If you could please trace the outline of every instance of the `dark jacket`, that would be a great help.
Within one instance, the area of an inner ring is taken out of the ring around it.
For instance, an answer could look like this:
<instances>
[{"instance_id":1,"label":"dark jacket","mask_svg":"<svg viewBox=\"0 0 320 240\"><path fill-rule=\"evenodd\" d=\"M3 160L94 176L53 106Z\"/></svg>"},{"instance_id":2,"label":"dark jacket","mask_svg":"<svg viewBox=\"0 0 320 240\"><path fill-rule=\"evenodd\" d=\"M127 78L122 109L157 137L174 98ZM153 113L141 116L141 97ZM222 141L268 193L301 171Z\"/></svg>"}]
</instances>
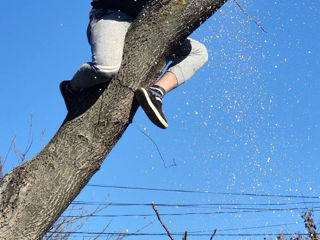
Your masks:
<instances>
[{"instance_id":1,"label":"dark jacket","mask_svg":"<svg viewBox=\"0 0 320 240\"><path fill-rule=\"evenodd\" d=\"M95 8L100 9L98 8L119 10L130 16L135 18L139 13L142 9L148 0L92 0L91 5Z\"/></svg>"}]
</instances>

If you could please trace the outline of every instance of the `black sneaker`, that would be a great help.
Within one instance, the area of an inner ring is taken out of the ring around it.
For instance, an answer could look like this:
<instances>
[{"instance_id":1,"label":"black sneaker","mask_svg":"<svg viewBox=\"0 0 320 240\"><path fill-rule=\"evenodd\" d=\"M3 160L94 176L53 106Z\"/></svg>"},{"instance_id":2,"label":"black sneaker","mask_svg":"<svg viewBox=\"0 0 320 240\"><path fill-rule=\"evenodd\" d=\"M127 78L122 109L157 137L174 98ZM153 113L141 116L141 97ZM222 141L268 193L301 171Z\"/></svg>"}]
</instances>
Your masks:
<instances>
[{"instance_id":1,"label":"black sneaker","mask_svg":"<svg viewBox=\"0 0 320 240\"><path fill-rule=\"evenodd\" d=\"M163 129L164 129L168 128L168 124L166 119L162 111L162 101L156 99L155 95L143 88L140 88L136 91L135 96L138 102L150 120L157 126Z\"/></svg>"},{"instance_id":2,"label":"black sneaker","mask_svg":"<svg viewBox=\"0 0 320 240\"><path fill-rule=\"evenodd\" d=\"M70 85L70 81L62 81L59 86L61 94L64 100L66 108L67 108L68 112L70 111L72 103L76 97L76 95L71 89Z\"/></svg>"}]
</instances>

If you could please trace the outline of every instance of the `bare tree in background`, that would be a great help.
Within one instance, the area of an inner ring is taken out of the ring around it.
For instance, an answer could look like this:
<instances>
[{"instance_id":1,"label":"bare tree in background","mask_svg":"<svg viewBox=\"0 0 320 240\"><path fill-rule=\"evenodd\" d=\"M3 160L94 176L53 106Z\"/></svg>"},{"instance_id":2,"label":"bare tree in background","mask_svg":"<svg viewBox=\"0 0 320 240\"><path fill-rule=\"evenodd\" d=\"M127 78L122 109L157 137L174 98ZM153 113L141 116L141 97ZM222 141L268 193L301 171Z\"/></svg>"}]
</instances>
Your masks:
<instances>
[{"instance_id":1,"label":"bare tree in background","mask_svg":"<svg viewBox=\"0 0 320 240\"><path fill-rule=\"evenodd\" d=\"M308 212L305 212L302 216L303 220L304 218L305 227L308 231L308 233L310 240L319 240L319 237L317 232L316 231L317 228L315 222L314 224L313 216L313 212L312 210Z\"/></svg>"},{"instance_id":2,"label":"bare tree in background","mask_svg":"<svg viewBox=\"0 0 320 240\"><path fill-rule=\"evenodd\" d=\"M108 207L109 207L109 205L107 206L99 206L89 213L87 209L82 208L78 209L71 208L69 212L76 212L76 215L71 217L63 217L65 216L60 217L58 221L54 223L50 230L49 230L41 240L67 240L71 238L72 236L71 232L76 232L80 230L92 216L103 210ZM109 226L110 226L111 222L109 222L103 229L100 233L104 233ZM98 235L92 240L98 239L100 235Z\"/></svg>"},{"instance_id":3,"label":"bare tree in background","mask_svg":"<svg viewBox=\"0 0 320 240\"><path fill-rule=\"evenodd\" d=\"M316 231L317 228L315 222L314 224L313 215L313 210L311 210L303 213L301 217L304 220L305 228L308 232L307 236L305 237L304 238L303 234L295 234L295 236L290 237L290 240L319 240L319 236L317 232ZM283 235L279 235L278 237L277 235L277 240L287 240L287 238Z\"/></svg>"},{"instance_id":4,"label":"bare tree in background","mask_svg":"<svg viewBox=\"0 0 320 240\"><path fill-rule=\"evenodd\" d=\"M140 87L146 87L152 84L160 74L166 64L170 51L174 45L183 40L221 7L227 0L150 0L142 12L131 26L127 34L121 68L118 74L108 86L104 85L94 87L83 92L57 133L37 156L16 168L4 176L0 183L0 239L14 240L35 239L41 239L88 182L94 173L98 171L103 161L118 141L130 123L137 109L137 105L134 100L134 91Z\"/></svg>"}]
</instances>

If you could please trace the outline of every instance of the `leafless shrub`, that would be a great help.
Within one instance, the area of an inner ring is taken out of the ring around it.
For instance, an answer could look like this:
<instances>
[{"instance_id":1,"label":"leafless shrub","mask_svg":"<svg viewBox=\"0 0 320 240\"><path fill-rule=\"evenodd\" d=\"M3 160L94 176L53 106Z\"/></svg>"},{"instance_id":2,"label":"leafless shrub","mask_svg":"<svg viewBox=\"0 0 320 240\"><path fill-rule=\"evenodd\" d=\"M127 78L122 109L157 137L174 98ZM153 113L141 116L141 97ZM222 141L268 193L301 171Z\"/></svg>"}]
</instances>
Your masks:
<instances>
[{"instance_id":1,"label":"leafless shrub","mask_svg":"<svg viewBox=\"0 0 320 240\"><path fill-rule=\"evenodd\" d=\"M319 237L316 231L317 228L314 222L313 217L313 212L312 210L307 213L306 211L302 216L303 220L304 218L305 227L308 231L309 238L312 240L319 240Z\"/></svg>"},{"instance_id":2,"label":"leafless shrub","mask_svg":"<svg viewBox=\"0 0 320 240\"><path fill-rule=\"evenodd\" d=\"M109 205L107 206L102 206L104 207L99 206L95 209L93 211L89 212L85 209L76 209L76 210L72 207L69 212L79 212L81 213L72 217L66 217L62 216L52 227L42 239L43 240L69 240L73 232L76 232L80 230L85 224L88 220L89 218L108 207ZM101 234L109 227L110 223L108 223L104 228ZM94 240L99 238L99 235L94 238Z\"/></svg>"},{"instance_id":3,"label":"leafless shrub","mask_svg":"<svg viewBox=\"0 0 320 240\"><path fill-rule=\"evenodd\" d=\"M313 215L313 210L311 210L307 212L307 211L303 213L302 217L304 221L305 225L305 227L308 231L308 236L305 237L305 238L301 235L303 234L294 234L297 236L294 236L290 237L290 240L319 240L319 237L317 232L316 231L317 228L315 222L314 224ZM278 237L277 235L277 240L286 240L285 236L283 235L279 235Z\"/></svg>"}]
</instances>

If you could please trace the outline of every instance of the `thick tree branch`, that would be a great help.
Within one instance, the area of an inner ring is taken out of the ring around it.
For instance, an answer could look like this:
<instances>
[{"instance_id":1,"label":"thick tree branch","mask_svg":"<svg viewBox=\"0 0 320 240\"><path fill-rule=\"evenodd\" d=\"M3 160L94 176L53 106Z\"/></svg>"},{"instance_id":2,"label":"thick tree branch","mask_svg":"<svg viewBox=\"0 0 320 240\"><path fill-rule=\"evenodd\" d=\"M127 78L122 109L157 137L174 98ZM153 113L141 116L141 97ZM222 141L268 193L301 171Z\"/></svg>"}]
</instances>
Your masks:
<instances>
[{"instance_id":1,"label":"thick tree branch","mask_svg":"<svg viewBox=\"0 0 320 240\"><path fill-rule=\"evenodd\" d=\"M172 46L186 37L219 8L223 5L226 0L151 0L149 5L139 16L131 26L126 38L123 61L119 74L108 86L104 85L93 88L83 92L79 101L56 134L40 153L32 159L7 174L0 182L0 238L9 240L40 239L47 231L79 193L96 171L98 171L103 161L122 135L132 119L137 108L133 100L134 92L138 87L152 84L165 65Z\"/></svg>"}]
</instances>

